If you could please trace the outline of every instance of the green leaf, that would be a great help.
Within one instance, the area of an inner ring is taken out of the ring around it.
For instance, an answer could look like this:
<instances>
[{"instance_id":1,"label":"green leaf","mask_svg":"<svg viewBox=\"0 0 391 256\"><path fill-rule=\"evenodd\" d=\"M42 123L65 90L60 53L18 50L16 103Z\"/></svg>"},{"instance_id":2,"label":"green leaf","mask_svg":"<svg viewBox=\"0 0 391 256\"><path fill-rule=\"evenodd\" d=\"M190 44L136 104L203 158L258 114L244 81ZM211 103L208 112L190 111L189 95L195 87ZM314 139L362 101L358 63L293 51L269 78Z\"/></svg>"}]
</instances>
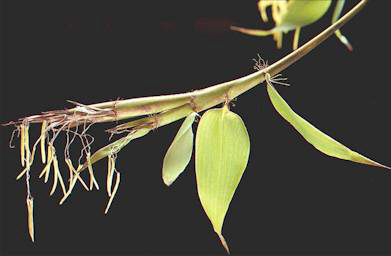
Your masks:
<instances>
[{"instance_id":1,"label":"green leaf","mask_svg":"<svg viewBox=\"0 0 391 256\"><path fill-rule=\"evenodd\" d=\"M337 141L322 132L315 127L307 121L294 112L290 107L278 93L267 79L267 90L272 103L278 113L294 127L305 139L317 149L327 155L334 157L359 163L381 167L390 169L389 167L385 166L374 161L356 152L351 150Z\"/></svg>"},{"instance_id":2,"label":"green leaf","mask_svg":"<svg viewBox=\"0 0 391 256\"><path fill-rule=\"evenodd\" d=\"M223 107L225 108L208 110L202 117L198 126L196 138L196 149L195 153L196 167L196 175L198 194L202 205L213 226L214 230L219 236L226 250L229 251L224 239L221 233L224 219L230 203L246 167L248 160L250 149L250 140L245 126L240 116L228 110L227 106Z\"/></svg>"},{"instance_id":3,"label":"green leaf","mask_svg":"<svg viewBox=\"0 0 391 256\"><path fill-rule=\"evenodd\" d=\"M192 125L196 116L196 112L194 112L188 115L178 131L164 158L163 163L162 176L164 183L169 187L184 170L188 164L190 160L192 155L193 145L193 136Z\"/></svg>"}]
</instances>

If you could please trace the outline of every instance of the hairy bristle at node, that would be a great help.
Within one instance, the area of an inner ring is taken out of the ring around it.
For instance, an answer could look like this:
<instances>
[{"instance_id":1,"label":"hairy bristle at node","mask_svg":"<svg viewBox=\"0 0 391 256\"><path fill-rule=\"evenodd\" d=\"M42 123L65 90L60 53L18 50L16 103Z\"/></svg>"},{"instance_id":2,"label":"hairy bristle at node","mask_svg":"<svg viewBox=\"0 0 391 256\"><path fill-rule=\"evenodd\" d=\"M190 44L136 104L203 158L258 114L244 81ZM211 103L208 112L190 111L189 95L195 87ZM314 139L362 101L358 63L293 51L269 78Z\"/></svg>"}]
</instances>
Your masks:
<instances>
[{"instance_id":1,"label":"hairy bristle at node","mask_svg":"<svg viewBox=\"0 0 391 256\"><path fill-rule=\"evenodd\" d=\"M268 62L263 59L259 54L257 54L258 58L259 59L253 59L253 60L255 63L253 67L255 70L259 71L264 69L268 67ZM285 81L289 78L282 77L282 74L276 74L276 75L270 78L270 82L281 85L286 86L290 86L290 84L282 81Z\"/></svg>"}]
</instances>

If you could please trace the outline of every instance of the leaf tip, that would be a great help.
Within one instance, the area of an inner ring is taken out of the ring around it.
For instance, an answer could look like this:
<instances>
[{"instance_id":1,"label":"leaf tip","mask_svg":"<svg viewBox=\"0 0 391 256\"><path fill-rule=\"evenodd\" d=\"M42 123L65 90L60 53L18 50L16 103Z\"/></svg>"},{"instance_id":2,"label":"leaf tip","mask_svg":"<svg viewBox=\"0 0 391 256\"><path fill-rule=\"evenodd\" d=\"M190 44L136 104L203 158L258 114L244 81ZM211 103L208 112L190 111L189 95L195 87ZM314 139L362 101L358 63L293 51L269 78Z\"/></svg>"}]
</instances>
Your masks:
<instances>
[{"instance_id":1,"label":"leaf tip","mask_svg":"<svg viewBox=\"0 0 391 256\"><path fill-rule=\"evenodd\" d=\"M374 162L374 164L372 164L372 165L383 168L391 170L391 167L385 165L379 164L381 163Z\"/></svg>"},{"instance_id":2,"label":"leaf tip","mask_svg":"<svg viewBox=\"0 0 391 256\"><path fill-rule=\"evenodd\" d=\"M381 164L364 156L363 156L356 152L352 152L353 156L352 162L353 161L360 163L365 164L382 168L389 169L391 170L391 167Z\"/></svg>"},{"instance_id":3,"label":"leaf tip","mask_svg":"<svg viewBox=\"0 0 391 256\"><path fill-rule=\"evenodd\" d=\"M224 248L227 252L229 255L230 253L230 251L227 243L225 239L222 235L222 234L217 233Z\"/></svg>"},{"instance_id":4,"label":"leaf tip","mask_svg":"<svg viewBox=\"0 0 391 256\"><path fill-rule=\"evenodd\" d=\"M164 175L163 174L162 178L165 185L169 187L174 181L174 180L169 178Z\"/></svg>"}]
</instances>

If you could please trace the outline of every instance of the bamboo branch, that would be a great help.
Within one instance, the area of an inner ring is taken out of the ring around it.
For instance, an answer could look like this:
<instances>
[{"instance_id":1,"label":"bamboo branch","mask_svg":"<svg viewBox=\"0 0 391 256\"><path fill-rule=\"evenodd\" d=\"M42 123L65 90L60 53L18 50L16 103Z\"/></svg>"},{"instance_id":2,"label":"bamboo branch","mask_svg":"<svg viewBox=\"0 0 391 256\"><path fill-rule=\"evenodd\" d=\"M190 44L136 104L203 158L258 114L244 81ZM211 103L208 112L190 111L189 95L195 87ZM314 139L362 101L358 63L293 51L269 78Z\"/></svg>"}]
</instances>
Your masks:
<instances>
[{"instance_id":1,"label":"bamboo branch","mask_svg":"<svg viewBox=\"0 0 391 256\"><path fill-rule=\"evenodd\" d=\"M193 92L169 95L137 98L132 99L94 104L91 106L104 109L114 107L117 114L117 120L121 120L137 116L162 112L185 104L189 104L193 100L197 108L197 112L202 111L225 101L227 95L231 99L232 99L261 83L265 80L265 72L273 76L279 73L306 55L334 33L361 11L369 0L362 0L339 20L302 46L285 57L266 68L241 78L227 82L219 84Z\"/></svg>"},{"instance_id":2,"label":"bamboo branch","mask_svg":"<svg viewBox=\"0 0 391 256\"><path fill-rule=\"evenodd\" d=\"M265 74L268 73L273 77L306 55L324 41L356 15L367 4L368 0L362 0L353 8L336 22L321 33L303 45L299 48L273 64L261 70L241 78L209 87L207 88L192 92L179 94L138 98L114 102L101 103L92 105L99 108L106 108L116 103L117 120L138 116L141 114L152 114L172 109L172 111L177 112L177 116L172 122L183 118L193 111L200 112L214 106L224 102L227 98L232 99L261 83L265 80ZM163 118L167 115L173 116L172 112L168 113L164 112L158 116L152 117L144 118L117 126L109 131L128 129L144 123L152 122L157 119ZM154 128L160 127L169 123L165 122L158 122ZM193 109L187 109L191 105ZM189 110L184 112L183 109Z\"/></svg>"},{"instance_id":3,"label":"bamboo branch","mask_svg":"<svg viewBox=\"0 0 391 256\"><path fill-rule=\"evenodd\" d=\"M265 74L268 73L273 76L279 73L306 55L334 33L361 11L368 2L368 0L362 0L341 18L318 35L299 48L268 67L256 72L240 78L191 92L177 94L136 98L112 101L88 105L77 104L74 109L44 112L42 115L37 115L21 119L20 122L12 122L7 124L13 124L20 123L22 119L32 123L40 123L46 120L57 121L67 115L72 115L72 126L76 126L84 122L92 122L96 123L117 121L145 115L159 113L189 104L193 106L193 111L200 112L223 102L227 99L232 99L261 83L265 80Z\"/></svg>"}]
</instances>

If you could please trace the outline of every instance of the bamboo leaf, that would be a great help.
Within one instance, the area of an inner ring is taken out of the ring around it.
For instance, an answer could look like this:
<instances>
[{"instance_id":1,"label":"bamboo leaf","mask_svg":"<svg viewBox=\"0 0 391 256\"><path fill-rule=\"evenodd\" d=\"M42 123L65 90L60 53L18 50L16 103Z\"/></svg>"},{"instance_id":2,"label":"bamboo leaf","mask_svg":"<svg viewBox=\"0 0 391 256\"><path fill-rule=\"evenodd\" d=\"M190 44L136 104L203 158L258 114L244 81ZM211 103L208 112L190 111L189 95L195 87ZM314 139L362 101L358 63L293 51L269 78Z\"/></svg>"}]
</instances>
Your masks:
<instances>
[{"instance_id":1,"label":"bamboo leaf","mask_svg":"<svg viewBox=\"0 0 391 256\"><path fill-rule=\"evenodd\" d=\"M196 167L196 175L198 194L202 205L213 226L214 230L219 236L224 247L229 251L224 239L221 234L224 219L230 203L246 167L249 155L250 147L250 140L245 126L240 116L228 110L227 106L221 109L212 109L207 111L202 117L198 126L196 138L196 149L195 153Z\"/></svg>"},{"instance_id":2,"label":"bamboo leaf","mask_svg":"<svg viewBox=\"0 0 391 256\"><path fill-rule=\"evenodd\" d=\"M385 166L374 161L356 152L351 150L337 141L322 132L315 127L307 121L294 112L290 107L278 93L274 87L270 83L268 79L266 79L267 83L267 90L272 103L275 108L279 114L295 128L305 139L317 149L327 155L334 157L359 163L381 167L390 169L389 167Z\"/></svg>"},{"instance_id":3,"label":"bamboo leaf","mask_svg":"<svg viewBox=\"0 0 391 256\"><path fill-rule=\"evenodd\" d=\"M185 169L191 159L193 147L193 137L192 125L194 121L196 116L196 112L194 112L187 116L177 133L164 158L163 163L162 176L164 183L169 187L176 179Z\"/></svg>"}]
</instances>

